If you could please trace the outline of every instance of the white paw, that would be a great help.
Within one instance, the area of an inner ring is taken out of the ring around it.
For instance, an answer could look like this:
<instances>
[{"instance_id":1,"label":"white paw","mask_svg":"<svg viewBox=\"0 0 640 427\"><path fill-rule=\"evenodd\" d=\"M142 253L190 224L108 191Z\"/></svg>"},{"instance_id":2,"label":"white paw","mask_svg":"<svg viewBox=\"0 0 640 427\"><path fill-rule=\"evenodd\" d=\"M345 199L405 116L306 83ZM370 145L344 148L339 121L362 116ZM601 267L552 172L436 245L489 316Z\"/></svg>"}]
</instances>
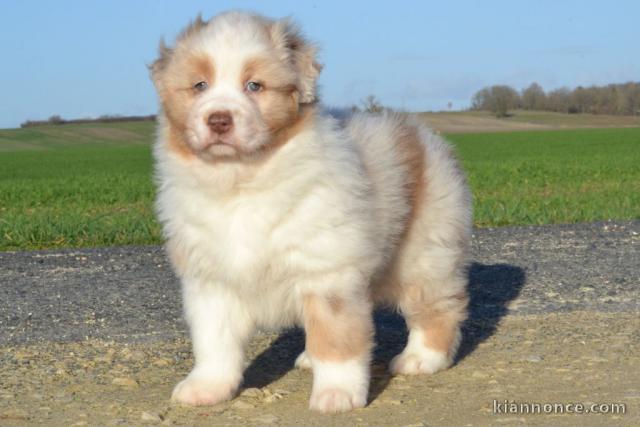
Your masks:
<instances>
[{"instance_id":1,"label":"white paw","mask_svg":"<svg viewBox=\"0 0 640 427\"><path fill-rule=\"evenodd\" d=\"M444 369L450 365L450 361L444 353L435 351L425 347L418 352L405 350L391 361L390 370L393 375L402 374L409 375L428 374L432 374Z\"/></svg>"},{"instance_id":2,"label":"white paw","mask_svg":"<svg viewBox=\"0 0 640 427\"><path fill-rule=\"evenodd\" d=\"M323 362L310 357L313 368L314 381L309 408L323 413L336 413L348 411L366 406L369 387L369 356L363 357L342 362Z\"/></svg>"},{"instance_id":3,"label":"white paw","mask_svg":"<svg viewBox=\"0 0 640 427\"><path fill-rule=\"evenodd\" d=\"M191 406L212 405L229 400L233 397L238 387L237 382L230 382L218 381L191 375L177 384L172 393L171 401Z\"/></svg>"},{"instance_id":4,"label":"white paw","mask_svg":"<svg viewBox=\"0 0 640 427\"><path fill-rule=\"evenodd\" d=\"M294 364L296 368L305 369L312 369L312 366L311 361L307 355L306 351L303 351L296 359L295 364Z\"/></svg>"},{"instance_id":5,"label":"white paw","mask_svg":"<svg viewBox=\"0 0 640 427\"><path fill-rule=\"evenodd\" d=\"M337 413L350 411L354 409L364 407L366 404L366 395L360 395L344 389L336 388L329 388L317 392L313 391L310 401L310 409L323 413Z\"/></svg>"}]
</instances>

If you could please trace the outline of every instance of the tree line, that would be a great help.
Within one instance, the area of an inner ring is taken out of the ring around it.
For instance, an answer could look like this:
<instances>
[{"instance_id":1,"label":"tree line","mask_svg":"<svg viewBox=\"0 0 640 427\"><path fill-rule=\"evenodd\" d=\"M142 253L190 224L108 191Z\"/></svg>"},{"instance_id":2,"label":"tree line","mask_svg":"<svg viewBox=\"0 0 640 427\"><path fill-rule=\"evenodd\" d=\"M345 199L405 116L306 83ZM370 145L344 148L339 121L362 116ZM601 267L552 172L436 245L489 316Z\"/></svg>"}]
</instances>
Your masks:
<instances>
[{"instance_id":1,"label":"tree line","mask_svg":"<svg viewBox=\"0 0 640 427\"><path fill-rule=\"evenodd\" d=\"M132 121L152 121L156 119L156 115L138 116L103 115L96 118L70 119L64 119L59 115L54 115L45 120L27 120L20 124L20 127L23 128L46 125L62 125L67 124L90 123L108 123Z\"/></svg>"},{"instance_id":2,"label":"tree line","mask_svg":"<svg viewBox=\"0 0 640 427\"><path fill-rule=\"evenodd\" d=\"M546 92L537 82L520 91L506 85L496 85L483 88L473 95L471 106L471 110L486 110L491 111L499 117L506 117L509 111L514 109L535 110L569 113L583 113L621 115L640 115L640 82L630 82L621 84L611 84L604 86L577 87L573 90L563 87Z\"/></svg>"}]
</instances>

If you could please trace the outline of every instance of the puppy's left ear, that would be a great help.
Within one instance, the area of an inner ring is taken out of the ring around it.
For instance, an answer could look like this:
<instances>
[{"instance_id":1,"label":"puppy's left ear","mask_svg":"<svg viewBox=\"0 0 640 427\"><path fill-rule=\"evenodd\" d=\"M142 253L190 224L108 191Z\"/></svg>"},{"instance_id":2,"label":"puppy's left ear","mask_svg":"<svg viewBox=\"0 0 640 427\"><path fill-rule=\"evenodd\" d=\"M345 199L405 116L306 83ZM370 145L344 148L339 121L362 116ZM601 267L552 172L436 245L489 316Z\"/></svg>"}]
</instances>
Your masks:
<instances>
[{"instance_id":1,"label":"puppy's left ear","mask_svg":"<svg viewBox=\"0 0 640 427\"><path fill-rule=\"evenodd\" d=\"M159 57L150 65L148 67L150 74L152 80L156 86L156 88L160 90L162 86L162 81L161 77L169 61L173 51L168 47L166 45L163 39L161 39L159 45L158 51Z\"/></svg>"},{"instance_id":2,"label":"puppy's left ear","mask_svg":"<svg viewBox=\"0 0 640 427\"><path fill-rule=\"evenodd\" d=\"M316 57L318 49L314 44L305 39L297 25L287 18L274 22L271 26L270 31L271 37L276 47L281 53L281 59L292 63L297 72L298 76L299 103L307 103L314 103L317 99L317 80L322 68L322 64L318 63Z\"/></svg>"}]
</instances>

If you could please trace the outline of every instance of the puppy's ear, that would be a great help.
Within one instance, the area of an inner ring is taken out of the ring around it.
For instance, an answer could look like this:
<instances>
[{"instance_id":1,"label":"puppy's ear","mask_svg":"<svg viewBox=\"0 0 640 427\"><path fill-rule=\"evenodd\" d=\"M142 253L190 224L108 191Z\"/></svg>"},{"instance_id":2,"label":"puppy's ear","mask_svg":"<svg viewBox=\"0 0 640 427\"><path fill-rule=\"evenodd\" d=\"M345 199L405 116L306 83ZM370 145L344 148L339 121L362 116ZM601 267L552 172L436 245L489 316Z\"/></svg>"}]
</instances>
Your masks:
<instances>
[{"instance_id":1,"label":"puppy's ear","mask_svg":"<svg viewBox=\"0 0 640 427\"><path fill-rule=\"evenodd\" d=\"M288 18L274 22L271 26L270 31L271 38L275 46L280 52L280 56L282 60L290 62L296 69L298 76L299 103L311 103L316 101L317 97L316 89L317 89L316 81L323 66L316 61L317 47L305 39L298 27Z\"/></svg>"},{"instance_id":2,"label":"puppy's ear","mask_svg":"<svg viewBox=\"0 0 640 427\"><path fill-rule=\"evenodd\" d=\"M152 64L148 66L150 73L151 78L154 83L159 90L161 87L162 78L161 77L170 59L173 52L171 48L167 47L163 39L161 39L158 50L159 52L159 57Z\"/></svg>"},{"instance_id":3,"label":"puppy's ear","mask_svg":"<svg viewBox=\"0 0 640 427\"><path fill-rule=\"evenodd\" d=\"M161 76L166 68L171 59L174 50L168 47L162 38L159 44L159 58L149 66L151 77L157 88L160 89L162 80ZM202 18L201 14L198 14L196 18L185 28L181 32L178 36L176 43L179 43L193 36L202 30L207 24Z\"/></svg>"}]
</instances>

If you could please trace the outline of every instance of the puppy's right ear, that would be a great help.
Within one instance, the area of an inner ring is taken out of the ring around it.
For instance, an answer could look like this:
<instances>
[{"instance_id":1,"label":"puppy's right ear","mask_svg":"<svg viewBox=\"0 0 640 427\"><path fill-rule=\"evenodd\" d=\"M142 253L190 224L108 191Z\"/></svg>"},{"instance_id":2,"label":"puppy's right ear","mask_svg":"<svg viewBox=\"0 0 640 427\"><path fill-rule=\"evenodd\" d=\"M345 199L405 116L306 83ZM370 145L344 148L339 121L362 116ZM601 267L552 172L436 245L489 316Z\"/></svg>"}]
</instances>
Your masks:
<instances>
[{"instance_id":1,"label":"puppy's right ear","mask_svg":"<svg viewBox=\"0 0 640 427\"><path fill-rule=\"evenodd\" d=\"M322 69L322 65L317 60L317 49L316 45L310 42L305 38L297 25L290 18L285 18L278 21L273 22L270 29L271 38L276 48L281 54L281 59L290 62L296 70L298 75L298 87L301 103L314 103L317 99L317 81L319 74Z\"/></svg>"},{"instance_id":2,"label":"puppy's right ear","mask_svg":"<svg viewBox=\"0 0 640 427\"><path fill-rule=\"evenodd\" d=\"M159 57L152 64L148 66L150 73L151 78L155 85L158 90L160 90L162 86L162 76L170 60L173 50L166 45L163 39L161 39L158 47Z\"/></svg>"}]
</instances>

